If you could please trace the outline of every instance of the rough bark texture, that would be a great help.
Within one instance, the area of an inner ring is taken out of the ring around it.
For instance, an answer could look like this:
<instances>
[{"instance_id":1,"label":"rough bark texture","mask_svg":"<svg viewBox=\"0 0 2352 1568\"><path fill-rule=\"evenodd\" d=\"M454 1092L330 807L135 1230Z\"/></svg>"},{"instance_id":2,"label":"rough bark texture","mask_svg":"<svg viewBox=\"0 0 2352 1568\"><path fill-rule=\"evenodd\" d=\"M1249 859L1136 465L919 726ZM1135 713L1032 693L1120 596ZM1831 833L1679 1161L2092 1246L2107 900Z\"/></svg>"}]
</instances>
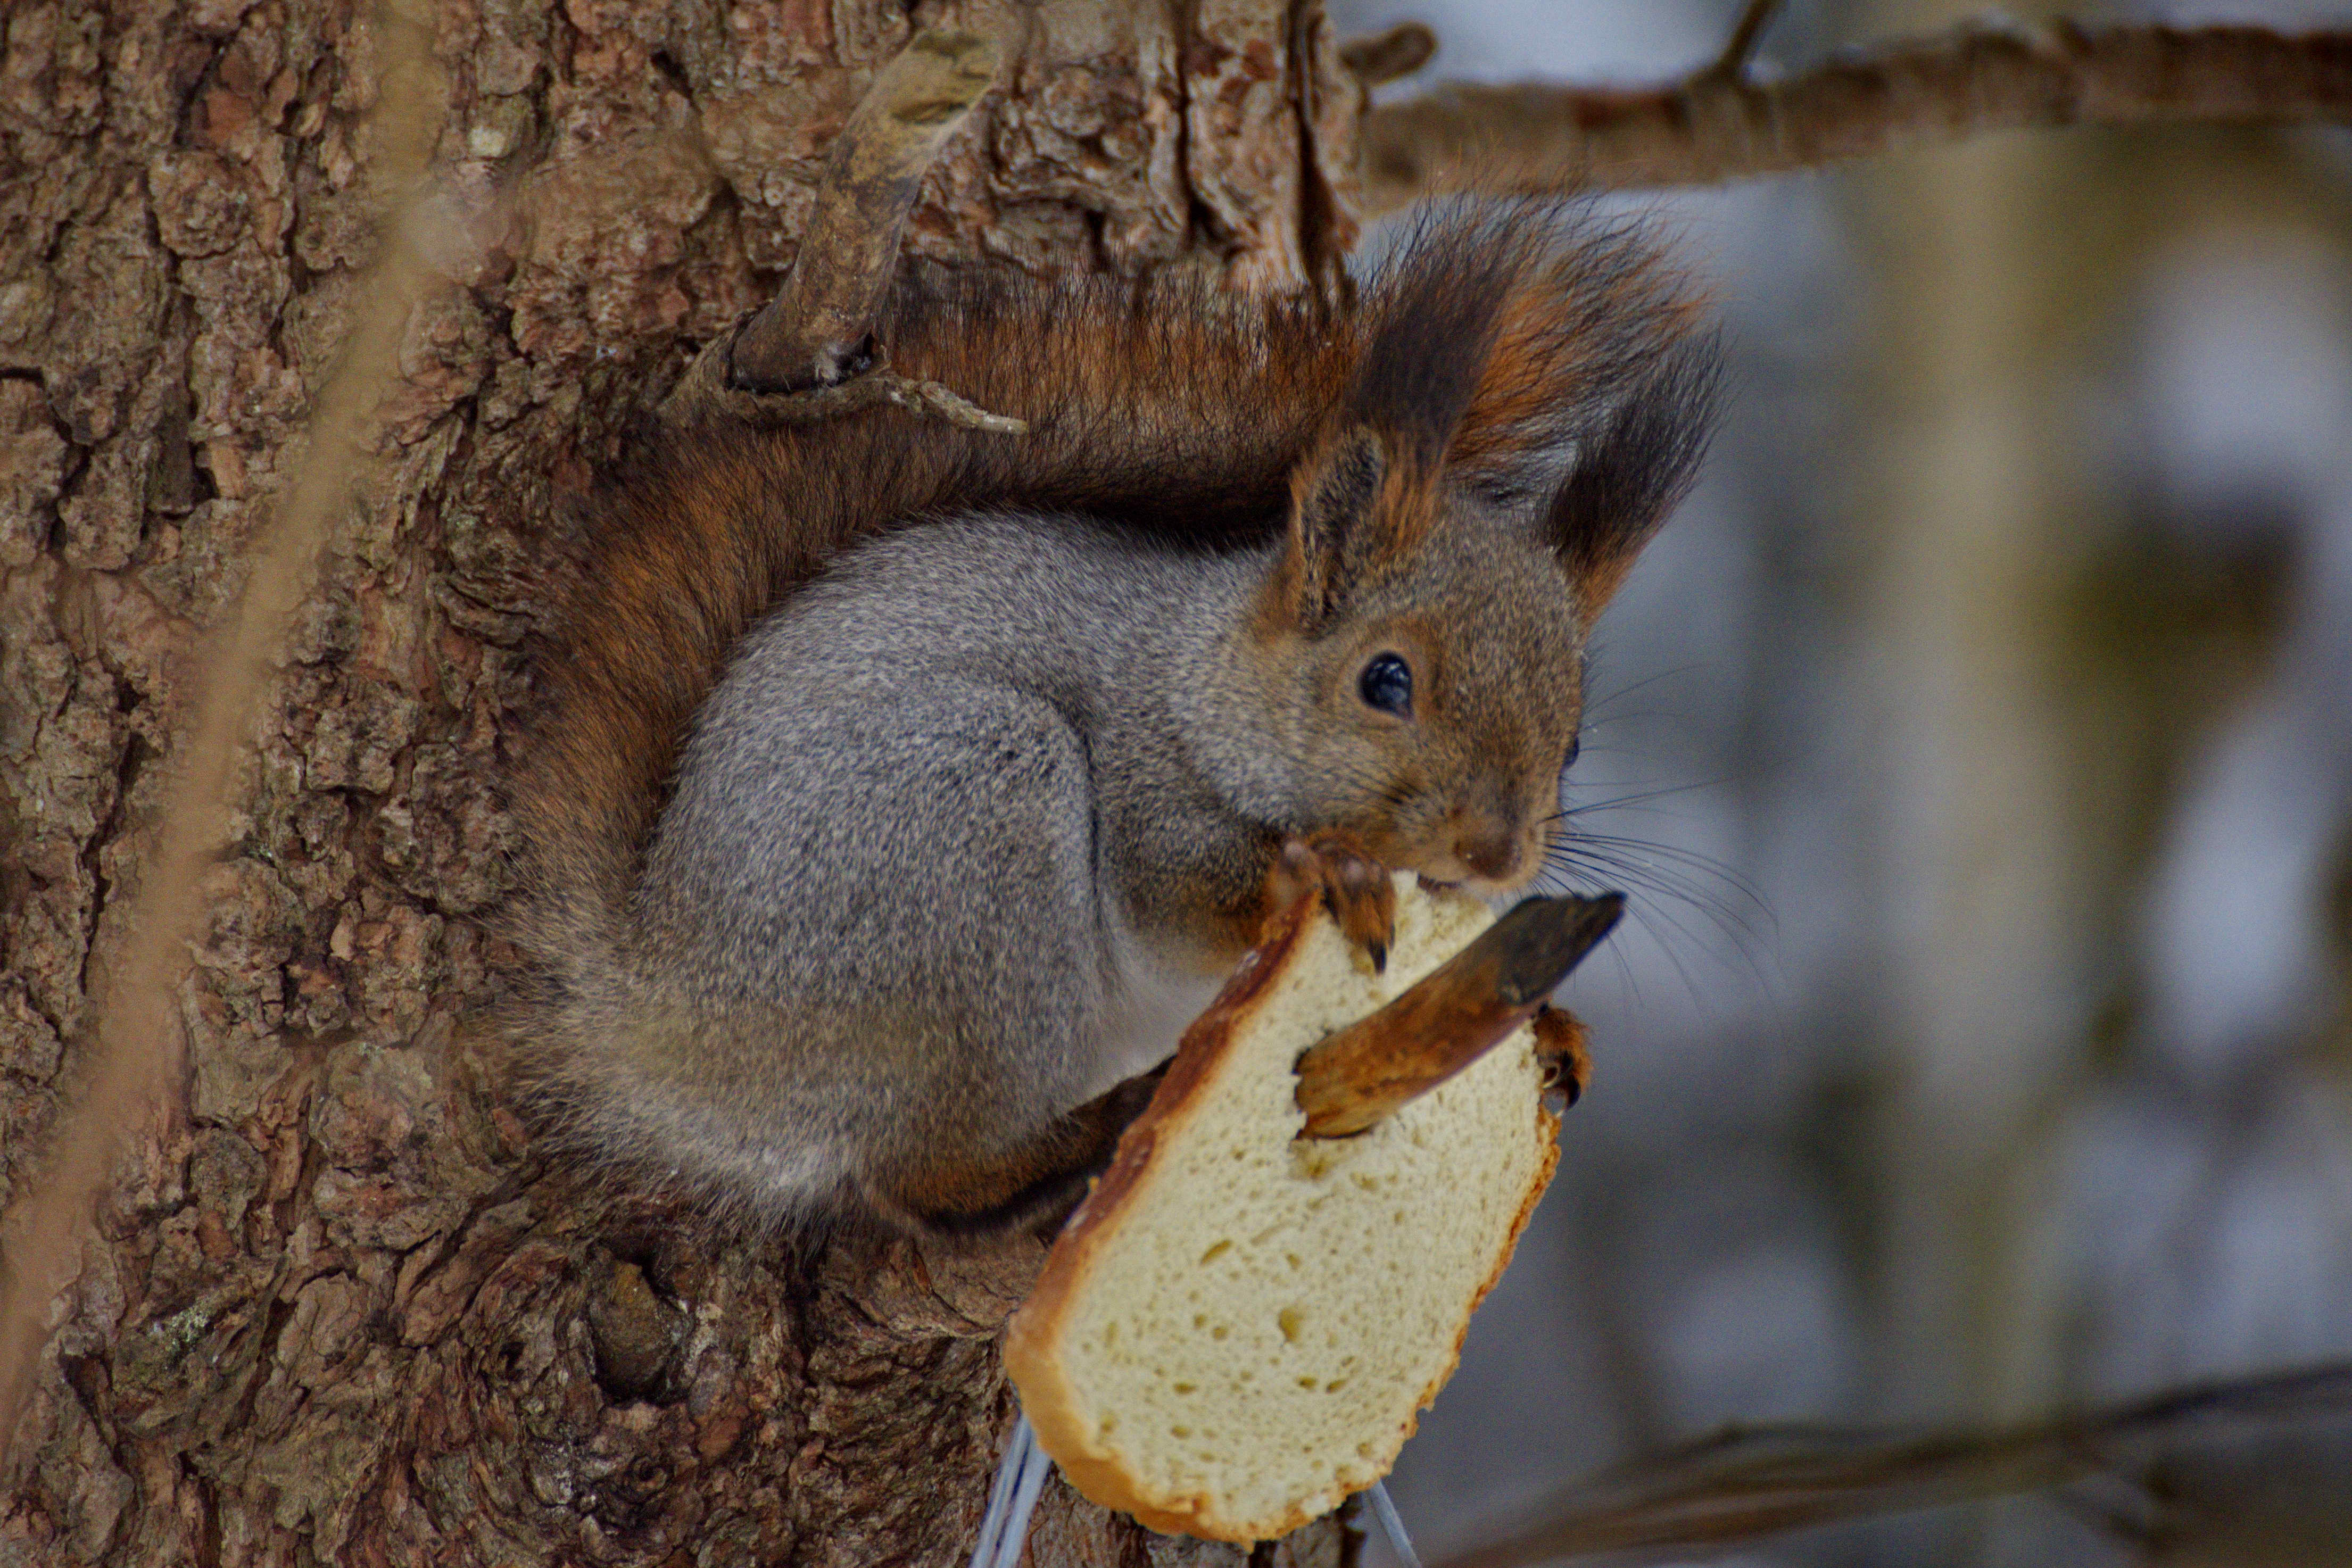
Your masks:
<instances>
[{"instance_id":1,"label":"rough bark texture","mask_svg":"<svg viewBox=\"0 0 2352 1568\"><path fill-rule=\"evenodd\" d=\"M524 692L516 648L541 605L557 500L609 455L625 414L656 399L698 342L763 298L793 256L831 134L913 25L958 25L1011 39L1003 90L950 144L907 240L923 256L1049 270L1207 265L1239 287L1326 287L1352 235L1349 138L1362 97L1312 0L888 6L878 0L438 0L427 9L454 90L425 235L448 287L412 316L385 425L386 478L337 538L260 731L243 816L209 883L215 915L182 991L182 1101L137 1133L54 1338L0 1494L0 1561L47 1563L950 1563L967 1550L1009 1405L992 1341L1041 1255L1033 1244L951 1258L846 1241L787 1251L597 1190L543 1163L500 1096L497 1049L469 1026L499 988L504 957L484 923L503 893L500 750ZM18 1197L82 1048L184 713L191 649L239 583L241 548L300 454L305 409L331 363L384 199L369 185L373 32L356 0L34 0L6 12L0 99L0 1197ZM1238 1562L1234 1550L1155 1538L1054 1488L1032 1539L1035 1563ZM1328 1521L1265 1557L1336 1565L1346 1542Z\"/></svg>"}]
</instances>

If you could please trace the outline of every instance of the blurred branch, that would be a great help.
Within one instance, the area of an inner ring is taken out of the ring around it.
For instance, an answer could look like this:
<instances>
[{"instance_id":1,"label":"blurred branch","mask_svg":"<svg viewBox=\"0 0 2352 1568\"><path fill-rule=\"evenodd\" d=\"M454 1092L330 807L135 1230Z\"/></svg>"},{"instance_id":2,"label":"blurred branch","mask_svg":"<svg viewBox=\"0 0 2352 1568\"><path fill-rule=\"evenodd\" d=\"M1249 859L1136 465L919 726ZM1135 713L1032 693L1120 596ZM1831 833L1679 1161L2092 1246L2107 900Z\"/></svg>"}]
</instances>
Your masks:
<instances>
[{"instance_id":1,"label":"blurred branch","mask_svg":"<svg viewBox=\"0 0 2352 1568\"><path fill-rule=\"evenodd\" d=\"M1744 76L1757 47L1780 8L1780 0L1748 0L1731 36L1712 68L1716 74L1735 77Z\"/></svg>"},{"instance_id":2,"label":"blurred branch","mask_svg":"<svg viewBox=\"0 0 2352 1568\"><path fill-rule=\"evenodd\" d=\"M1515 1568L1586 1554L1728 1546L1804 1527L2062 1487L2148 1462L2168 1446L2294 1419L2352 1418L2352 1365L2337 1365L2163 1394L2108 1410L2005 1429L1949 1431L1909 1437L1807 1426L1735 1430L1621 1469L1556 1497L1536 1511L1539 1521L1442 1563L1440 1568Z\"/></svg>"},{"instance_id":3,"label":"blurred branch","mask_svg":"<svg viewBox=\"0 0 2352 1568\"><path fill-rule=\"evenodd\" d=\"M2066 21L2040 31L1972 25L1937 38L1902 42L1840 57L1778 81L1757 82L1744 66L1771 7L1750 5L1725 56L1685 78L1653 88L1447 85L1407 102L1368 111L1360 137L1367 210L1383 213L1427 193L1456 188L1527 191L1712 183L2021 127L2204 120L2352 120L2352 31L2289 36L2256 26L2084 28Z\"/></svg>"},{"instance_id":4,"label":"blurred branch","mask_svg":"<svg viewBox=\"0 0 2352 1568\"><path fill-rule=\"evenodd\" d=\"M1439 46L1433 32L1424 24L1406 20L1381 32L1342 44L1339 52L1341 63L1369 89L1397 79L1421 69L1435 54Z\"/></svg>"}]
</instances>

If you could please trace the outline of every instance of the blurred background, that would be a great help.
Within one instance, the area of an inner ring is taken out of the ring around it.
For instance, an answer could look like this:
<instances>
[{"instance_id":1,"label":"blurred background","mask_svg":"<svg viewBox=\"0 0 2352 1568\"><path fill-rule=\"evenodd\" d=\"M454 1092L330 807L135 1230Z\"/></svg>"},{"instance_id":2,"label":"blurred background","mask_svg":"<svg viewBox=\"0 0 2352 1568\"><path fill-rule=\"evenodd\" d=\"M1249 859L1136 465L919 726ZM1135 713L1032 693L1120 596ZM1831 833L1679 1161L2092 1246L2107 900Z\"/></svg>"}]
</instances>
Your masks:
<instances>
[{"instance_id":1,"label":"blurred background","mask_svg":"<svg viewBox=\"0 0 2352 1568\"><path fill-rule=\"evenodd\" d=\"M1561 1174L1391 1486L1427 1556L1475 1542L1547 1488L1735 1422L1947 1423L2013 1420L2198 1381L2352 1357L2352 131L2084 129L2014 134L1830 171L1612 204L1652 214L1717 292L1728 342L1729 413L1704 480L1601 625L1589 736L1567 794L1601 883L1633 894L1633 919L1565 993L1594 1030L1594 1086L1567 1123ZM1816 1531L1739 1550L1749 1564L2352 1562L2352 1421L2170 1457L2149 1498L2046 1497ZM1419 18L1443 43L1433 66L1384 95L1445 79L1656 80L1719 50L1737 7L1726 0L1334 0L1343 37ZM1763 38L1761 69L1796 69L1838 48L1948 26L1960 7L1795 1ZM2352 6L2230 5L2039 8L2084 20L2347 25ZM2336 1521L2280 1547L2272 1524L2332 1507Z\"/></svg>"}]
</instances>

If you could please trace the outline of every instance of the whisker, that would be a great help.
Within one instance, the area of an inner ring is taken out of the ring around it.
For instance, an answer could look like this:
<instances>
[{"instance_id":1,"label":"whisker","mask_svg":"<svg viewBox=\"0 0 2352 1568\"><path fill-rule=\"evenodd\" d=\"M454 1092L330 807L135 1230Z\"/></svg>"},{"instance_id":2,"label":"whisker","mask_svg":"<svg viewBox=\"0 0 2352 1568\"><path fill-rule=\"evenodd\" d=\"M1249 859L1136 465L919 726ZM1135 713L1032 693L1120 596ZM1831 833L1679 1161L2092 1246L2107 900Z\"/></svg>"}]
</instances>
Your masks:
<instances>
[{"instance_id":1,"label":"whisker","mask_svg":"<svg viewBox=\"0 0 2352 1568\"><path fill-rule=\"evenodd\" d=\"M1580 734L1589 743L1595 735L1610 731L1620 727L1633 725L1645 720L1664 719L1683 720L1688 716L1677 710L1666 708L1643 708L1601 716L1588 716L1580 722ZM1604 744L1589 749L1604 753L1616 747Z\"/></svg>"},{"instance_id":2,"label":"whisker","mask_svg":"<svg viewBox=\"0 0 2352 1568\"><path fill-rule=\"evenodd\" d=\"M1655 672L1596 699L1590 700L1586 706L1587 727L1613 705L1640 691L1661 681L1701 673L1705 666L1695 664ZM1608 716L1621 719L1622 715Z\"/></svg>"},{"instance_id":3,"label":"whisker","mask_svg":"<svg viewBox=\"0 0 2352 1568\"><path fill-rule=\"evenodd\" d=\"M1699 789L1714 788L1732 781L1728 775L1717 779L1705 779L1679 785L1649 789L1601 800L1564 807L1545 821L1559 821L1594 811L1629 808L1643 802L1666 798Z\"/></svg>"},{"instance_id":4,"label":"whisker","mask_svg":"<svg viewBox=\"0 0 2352 1568\"><path fill-rule=\"evenodd\" d=\"M1677 903L1688 905L1703 916L1740 955L1743 962L1754 967L1758 951L1764 944L1763 935L1744 922L1720 900L1707 897L1704 891L1682 880L1627 866L1590 865L1580 868L1589 874L1611 878L1649 896L1664 919L1666 906ZM1687 933L1695 942L1699 940L1695 933Z\"/></svg>"},{"instance_id":5,"label":"whisker","mask_svg":"<svg viewBox=\"0 0 2352 1568\"><path fill-rule=\"evenodd\" d=\"M1677 846L1612 835L1592 834L1580 830L1556 842L1590 850L1604 855L1635 854L1649 857L1717 879L1732 887L1759 914L1769 921L1771 915L1760 890L1743 874L1712 856Z\"/></svg>"},{"instance_id":6,"label":"whisker","mask_svg":"<svg viewBox=\"0 0 2352 1568\"><path fill-rule=\"evenodd\" d=\"M1749 919L1746 908L1707 885L1710 878L1736 888L1769 927L1776 923L1760 895L1738 875L1709 857L1668 846L1577 834L1547 847L1544 867L1549 873L1623 883L1645 925L1668 928L1703 951L1715 947L1671 913L1673 904L1685 904L1705 917L1738 955L1739 965L1769 990L1760 953L1768 945L1767 933ZM1679 971L1685 967L1671 943L1661 945ZM1642 851L1648 858L1639 858L1629 851Z\"/></svg>"},{"instance_id":7,"label":"whisker","mask_svg":"<svg viewBox=\"0 0 2352 1568\"><path fill-rule=\"evenodd\" d=\"M1580 858L1598 869L1642 873L1688 890L1694 901L1707 900L1728 911L1737 911L1743 903L1761 906L1760 897L1736 874L1704 857L1654 845L1627 846L1573 835L1555 841L1549 852ZM1721 883L1741 897L1736 901L1708 885L1709 880Z\"/></svg>"},{"instance_id":8,"label":"whisker","mask_svg":"<svg viewBox=\"0 0 2352 1568\"><path fill-rule=\"evenodd\" d=\"M1657 947L1673 967L1693 1002L1704 1008L1707 998L1697 983L1676 942L1664 939L1658 927L1662 926L1683 943L1705 951L1710 947L1691 926L1675 915L1670 907L1675 896L1655 888L1643 888L1637 883L1626 890L1629 917L1660 937ZM1762 985L1762 969L1755 956L1735 937L1742 965ZM1630 965L1621 946L1618 956L1632 982ZM1630 983L1629 988L1639 1000L1639 983ZM1596 883L1621 879L1591 877Z\"/></svg>"},{"instance_id":9,"label":"whisker","mask_svg":"<svg viewBox=\"0 0 2352 1568\"><path fill-rule=\"evenodd\" d=\"M1530 893L1590 896L1615 890L1588 873L1547 864L1531 881ZM1627 993L1638 1007L1643 1003L1639 975L1633 966L1622 942L1603 944Z\"/></svg>"}]
</instances>

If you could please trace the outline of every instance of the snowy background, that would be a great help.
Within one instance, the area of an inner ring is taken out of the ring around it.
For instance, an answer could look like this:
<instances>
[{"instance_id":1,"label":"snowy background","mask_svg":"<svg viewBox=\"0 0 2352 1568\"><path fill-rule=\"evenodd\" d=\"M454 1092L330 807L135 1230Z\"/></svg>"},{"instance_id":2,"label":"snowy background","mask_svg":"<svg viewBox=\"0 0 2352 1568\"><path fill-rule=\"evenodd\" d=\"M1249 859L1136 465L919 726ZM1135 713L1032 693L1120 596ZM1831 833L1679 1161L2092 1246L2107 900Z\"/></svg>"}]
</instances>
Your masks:
<instances>
[{"instance_id":1,"label":"snowy background","mask_svg":"<svg viewBox=\"0 0 2352 1568\"><path fill-rule=\"evenodd\" d=\"M2035 133L1638 203L1717 289L1729 343L1730 413L1705 479L1601 624L1591 729L1568 796L1634 900L1634 919L1566 993L1595 1035L1594 1088L1567 1122L1561 1175L1391 1487L1426 1551L1465 1545L1542 1489L1733 1422L2008 1420L2197 1380L2352 1356L2352 132L2170 129ZM1421 79L1657 79L1718 49L1733 6L1697 0L1335 3L1343 37L1423 19L1443 45ZM1783 1538L1737 1559L1754 1563L2139 1563L2083 1509L2032 1500ZM1794 4L1763 40L1763 68L1796 68L1834 48L1948 26L1958 7ZM2346 6L2072 7L2076 17L2345 25ZM2313 1483L2352 1497L2352 1448L2336 1448Z\"/></svg>"}]
</instances>

